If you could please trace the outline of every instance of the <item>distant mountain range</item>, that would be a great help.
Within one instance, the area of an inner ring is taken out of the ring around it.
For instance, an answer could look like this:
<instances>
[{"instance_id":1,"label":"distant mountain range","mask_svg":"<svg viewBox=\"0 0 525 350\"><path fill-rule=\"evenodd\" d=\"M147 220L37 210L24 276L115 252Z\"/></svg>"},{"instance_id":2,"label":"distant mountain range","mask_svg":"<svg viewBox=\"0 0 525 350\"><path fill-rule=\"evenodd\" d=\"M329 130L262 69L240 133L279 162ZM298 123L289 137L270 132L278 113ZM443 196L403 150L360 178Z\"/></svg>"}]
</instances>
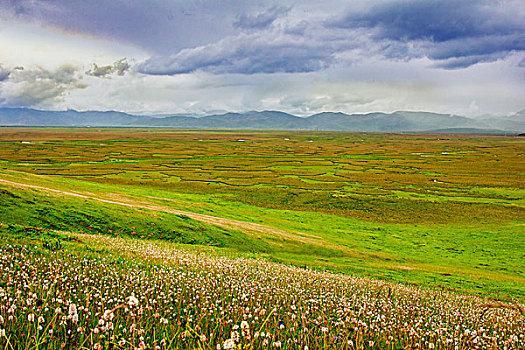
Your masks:
<instances>
[{"instance_id":1,"label":"distant mountain range","mask_svg":"<svg viewBox=\"0 0 525 350\"><path fill-rule=\"evenodd\" d=\"M121 112L111 111L104 112L96 111L89 111L81 112L73 110L61 111L47 111L24 108L0 108L0 126L40 126L87 127L163 127L193 129L228 129L307 130L357 131L380 132L429 132L433 131L446 132L490 133L514 132L519 133L525 132L525 110L509 116L474 119L461 116L423 112L398 111L393 113L350 114L327 112L312 115L308 117L299 117L279 111L254 111L243 113L232 113L218 114L201 117L181 115L169 115L158 117L133 115Z\"/></svg>"}]
</instances>

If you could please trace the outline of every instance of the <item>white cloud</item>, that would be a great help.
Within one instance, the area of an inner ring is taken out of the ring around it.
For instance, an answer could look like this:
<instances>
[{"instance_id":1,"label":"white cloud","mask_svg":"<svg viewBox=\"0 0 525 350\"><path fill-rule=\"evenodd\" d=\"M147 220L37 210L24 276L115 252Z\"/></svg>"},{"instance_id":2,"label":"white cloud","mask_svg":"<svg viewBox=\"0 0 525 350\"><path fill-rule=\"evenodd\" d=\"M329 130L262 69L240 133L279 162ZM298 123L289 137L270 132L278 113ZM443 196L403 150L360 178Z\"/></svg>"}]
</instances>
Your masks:
<instances>
[{"instance_id":1,"label":"white cloud","mask_svg":"<svg viewBox=\"0 0 525 350\"><path fill-rule=\"evenodd\" d=\"M241 74L225 74L217 75L204 72L171 76L155 76L130 73L123 77L115 77L111 80L84 77L89 88L71 91L66 100L59 104L60 108L119 110L135 113L193 113L202 114L220 111L241 111L274 109L301 115L305 115L325 111L339 111L347 113L364 113L372 111L392 112L398 110L420 110L467 115L487 113L511 113L523 108L521 79L518 68L512 68L513 63L505 61L474 66L463 70L441 71L429 68L429 59L422 59L416 62L391 62L372 59L366 63L320 72L297 74L282 73L245 75ZM476 102L477 108L473 108L472 101ZM380 79L387 74L389 79Z\"/></svg>"},{"instance_id":2,"label":"white cloud","mask_svg":"<svg viewBox=\"0 0 525 350\"><path fill-rule=\"evenodd\" d=\"M2 98L6 100L9 105L29 107L41 105L44 106L52 106L56 103L64 100L67 93L76 89L83 89L87 87L78 71L78 67L66 64L54 70L47 70L40 67L32 70L23 69L22 67L12 69L7 79L5 79L2 85Z\"/></svg>"}]
</instances>

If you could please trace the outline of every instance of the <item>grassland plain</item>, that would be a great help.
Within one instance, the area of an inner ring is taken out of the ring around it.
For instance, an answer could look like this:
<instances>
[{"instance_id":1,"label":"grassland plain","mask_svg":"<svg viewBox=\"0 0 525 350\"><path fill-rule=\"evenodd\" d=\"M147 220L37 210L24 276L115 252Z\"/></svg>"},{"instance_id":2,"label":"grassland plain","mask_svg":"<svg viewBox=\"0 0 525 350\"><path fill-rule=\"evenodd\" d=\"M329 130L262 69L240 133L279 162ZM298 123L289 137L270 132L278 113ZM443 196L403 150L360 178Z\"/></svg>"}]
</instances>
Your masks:
<instances>
[{"instance_id":1,"label":"grassland plain","mask_svg":"<svg viewBox=\"0 0 525 350\"><path fill-rule=\"evenodd\" d=\"M0 183L0 220L9 232L26 227L165 240L182 244L211 246L217 253L256 258L438 288L452 289L501 299L525 297L524 235L525 175L525 143L524 138L474 135L378 134L317 132L266 132L115 129L35 129L5 128L0 130L0 179L86 195L91 198L75 197L45 190ZM174 210L272 227L277 231L255 229L249 226L203 222L196 216L176 214ZM108 203L93 198L118 202Z\"/></svg>"}]
</instances>

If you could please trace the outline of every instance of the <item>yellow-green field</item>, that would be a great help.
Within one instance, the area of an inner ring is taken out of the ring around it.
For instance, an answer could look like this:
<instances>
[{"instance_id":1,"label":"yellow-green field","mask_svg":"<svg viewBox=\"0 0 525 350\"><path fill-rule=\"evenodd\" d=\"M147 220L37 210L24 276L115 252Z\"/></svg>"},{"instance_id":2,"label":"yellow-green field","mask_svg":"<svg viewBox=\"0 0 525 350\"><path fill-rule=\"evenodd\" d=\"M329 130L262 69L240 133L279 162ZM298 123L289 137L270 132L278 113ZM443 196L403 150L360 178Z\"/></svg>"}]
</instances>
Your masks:
<instances>
[{"instance_id":1,"label":"yellow-green field","mask_svg":"<svg viewBox=\"0 0 525 350\"><path fill-rule=\"evenodd\" d=\"M265 132L116 129L2 128L0 132L0 178L11 182L0 182L0 219L6 231L26 226L80 232L162 239L184 244L213 246L220 252L393 281L479 294L501 299L525 297L525 138L467 135L394 134L315 132ZM29 189L22 184L42 186Z\"/></svg>"}]
</instances>

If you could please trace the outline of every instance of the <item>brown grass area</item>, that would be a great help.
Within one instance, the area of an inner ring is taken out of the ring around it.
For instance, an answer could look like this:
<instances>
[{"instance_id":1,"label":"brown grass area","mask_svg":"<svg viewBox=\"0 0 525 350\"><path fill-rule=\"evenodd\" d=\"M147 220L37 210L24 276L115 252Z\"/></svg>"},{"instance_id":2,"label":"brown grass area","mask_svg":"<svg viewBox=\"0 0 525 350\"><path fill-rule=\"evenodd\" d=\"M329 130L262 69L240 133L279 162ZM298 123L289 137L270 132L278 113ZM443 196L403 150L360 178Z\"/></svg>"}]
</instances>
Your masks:
<instances>
[{"instance_id":1,"label":"brown grass area","mask_svg":"<svg viewBox=\"0 0 525 350\"><path fill-rule=\"evenodd\" d=\"M188 193L228 194L230 199L265 207L314 211L383 222L414 223L440 223L472 221L495 222L524 219L524 207L506 194L508 190L523 190L525 182L525 154L522 140L514 137L470 135L392 134L317 132L264 132L130 129L0 128L1 168L37 174L56 175L109 184L137 185ZM477 188L496 189L495 191L472 191Z\"/></svg>"}]
</instances>

